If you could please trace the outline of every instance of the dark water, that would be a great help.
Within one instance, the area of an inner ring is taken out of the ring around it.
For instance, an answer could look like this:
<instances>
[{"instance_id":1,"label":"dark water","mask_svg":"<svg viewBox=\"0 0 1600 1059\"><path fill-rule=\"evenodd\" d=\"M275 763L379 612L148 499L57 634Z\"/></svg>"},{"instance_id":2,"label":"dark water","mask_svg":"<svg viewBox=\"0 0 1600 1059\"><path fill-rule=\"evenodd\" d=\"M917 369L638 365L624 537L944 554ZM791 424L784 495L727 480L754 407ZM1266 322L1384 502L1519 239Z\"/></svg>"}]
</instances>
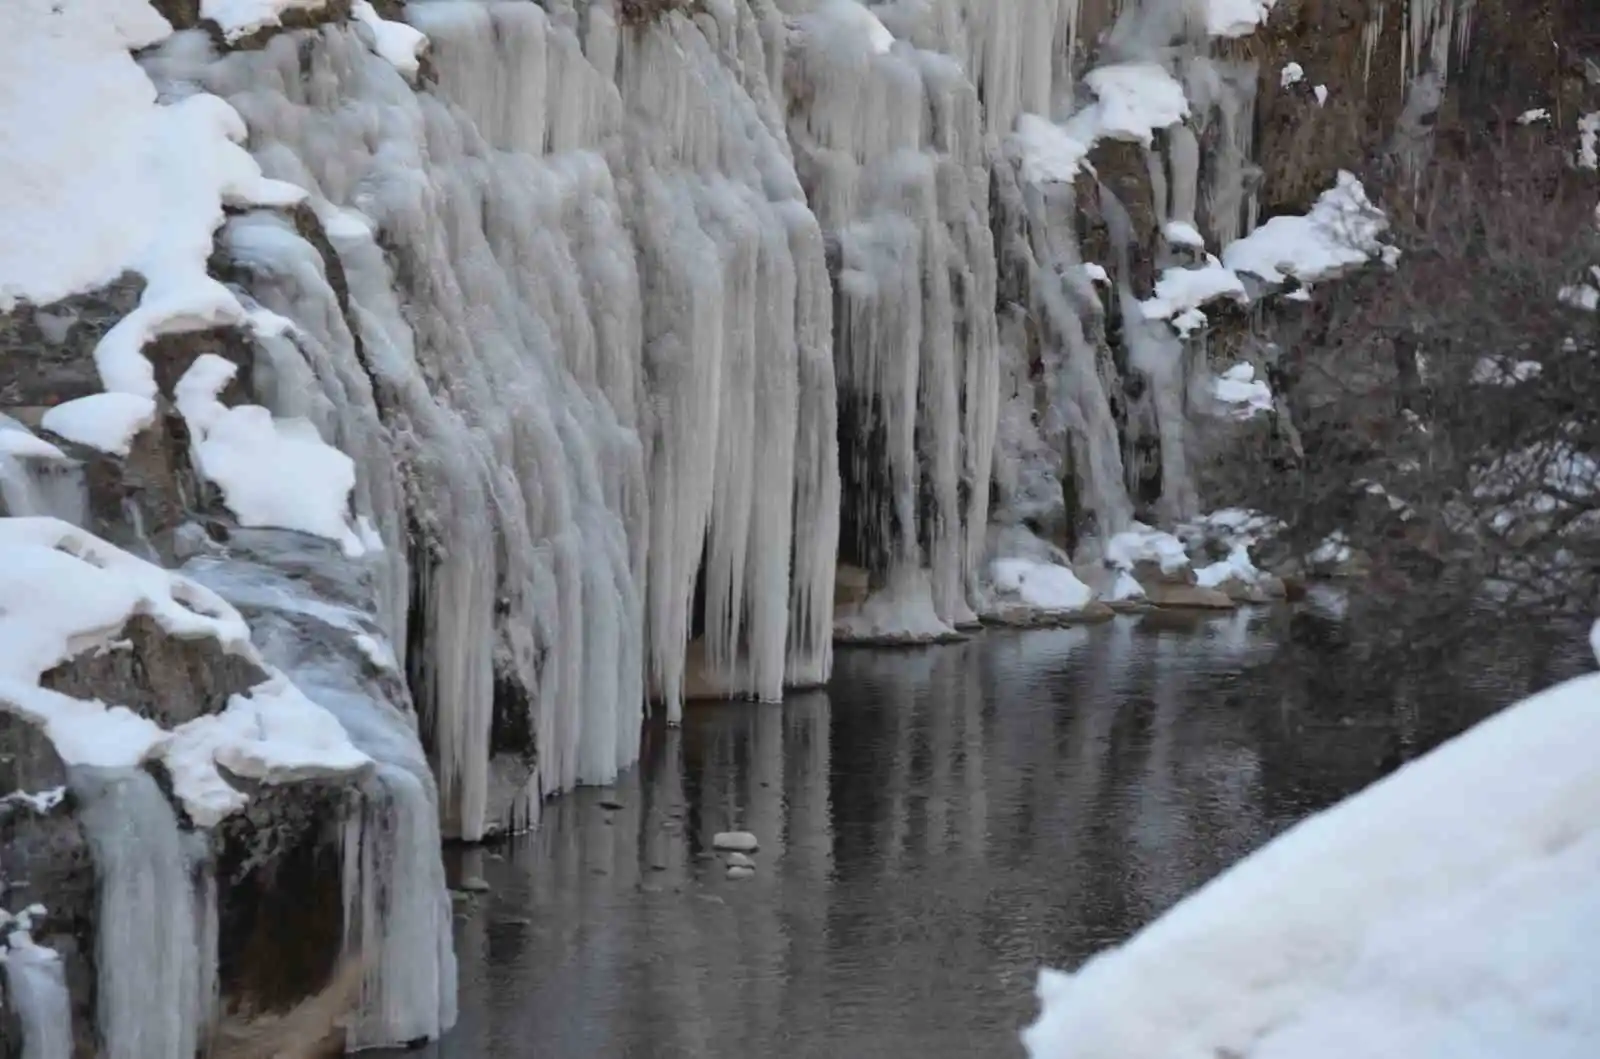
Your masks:
<instances>
[{"instance_id":1,"label":"dark water","mask_svg":"<svg viewBox=\"0 0 1600 1059\"><path fill-rule=\"evenodd\" d=\"M644 763L610 791L585 790L549 804L541 830L501 849L468 851L452 870L483 877L493 890L457 905L463 1012L459 1029L423 1055L484 1059L736 1057L962 1059L1023 1054L1015 1034L1034 1015L1033 980L1040 965L1068 967L1123 938L1290 823L1371 781L1409 754L1420 736L1388 707L1375 714L1324 705L1357 663L1334 656L1296 683L1267 667L1287 626L1284 615L1261 611L1173 625L1124 618L1102 628L983 634L969 643L907 652L842 651L831 688L782 703L691 706L682 731L650 730ZM716 830L752 830L761 840L756 877L731 881L708 843Z\"/></svg>"}]
</instances>

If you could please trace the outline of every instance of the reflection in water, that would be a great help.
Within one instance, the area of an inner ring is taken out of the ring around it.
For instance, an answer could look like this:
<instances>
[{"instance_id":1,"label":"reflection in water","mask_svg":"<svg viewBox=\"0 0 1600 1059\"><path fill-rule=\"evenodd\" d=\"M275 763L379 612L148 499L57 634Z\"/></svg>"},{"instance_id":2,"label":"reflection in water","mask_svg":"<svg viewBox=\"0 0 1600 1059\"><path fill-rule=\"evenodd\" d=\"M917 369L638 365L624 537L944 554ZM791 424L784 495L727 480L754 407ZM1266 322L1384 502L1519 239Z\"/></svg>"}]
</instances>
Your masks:
<instances>
[{"instance_id":1,"label":"reflection in water","mask_svg":"<svg viewBox=\"0 0 1600 1059\"><path fill-rule=\"evenodd\" d=\"M1282 624L1272 614L1178 622L1122 619L1103 627L984 635L965 644L910 651L841 651L830 692L799 695L780 706L743 703L691 707L682 730L649 729L643 762L610 791L582 791L548 805L540 831L502 850L465 852L461 873L484 876L493 891L459 906L463 1023L448 1040L421 1054L472 1059L755 1057L854 1059L1021 1055L1016 1032L1033 1014L1032 982L1040 965L1070 966L1128 934L1292 821L1365 784L1390 765L1391 736L1354 722L1309 729L1293 720L1292 696L1262 675ZM761 841L755 878L731 882L709 844L713 832L750 829Z\"/></svg>"}]
</instances>

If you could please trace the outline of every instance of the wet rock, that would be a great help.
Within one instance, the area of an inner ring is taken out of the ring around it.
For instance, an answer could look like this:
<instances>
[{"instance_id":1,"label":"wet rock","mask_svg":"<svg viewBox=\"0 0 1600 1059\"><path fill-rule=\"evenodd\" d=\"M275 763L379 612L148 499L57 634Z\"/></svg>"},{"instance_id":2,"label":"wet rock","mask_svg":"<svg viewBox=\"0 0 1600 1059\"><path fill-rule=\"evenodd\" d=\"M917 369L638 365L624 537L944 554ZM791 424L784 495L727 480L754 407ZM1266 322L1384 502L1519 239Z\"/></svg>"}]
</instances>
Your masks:
<instances>
[{"instance_id":1,"label":"wet rock","mask_svg":"<svg viewBox=\"0 0 1600 1059\"><path fill-rule=\"evenodd\" d=\"M479 876L469 876L462 879L460 886L461 890L470 894L487 893L492 889L489 883Z\"/></svg>"},{"instance_id":2,"label":"wet rock","mask_svg":"<svg viewBox=\"0 0 1600 1059\"><path fill-rule=\"evenodd\" d=\"M729 852L752 853L757 851L759 847L758 841L755 835L749 832L739 831L716 833L713 838L712 845L715 850Z\"/></svg>"},{"instance_id":3,"label":"wet rock","mask_svg":"<svg viewBox=\"0 0 1600 1059\"><path fill-rule=\"evenodd\" d=\"M1237 605L1227 594L1217 589L1188 584L1158 583L1145 585L1148 602L1156 607L1177 609L1230 610Z\"/></svg>"},{"instance_id":4,"label":"wet rock","mask_svg":"<svg viewBox=\"0 0 1600 1059\"><path fill-rule=\"evenodd\" d=\"M268 675L250 660L227 652L219 641L210 637L186 639L169 635L150 617L136 614L113 639L113 646L89 650L41 674L40 686L80 699L93 699L123 705L169 729L205 714L221 712L229 698L265 681Z\"/></svg>"},{"instance_id":5,"label":"wet rock","mask_svg":"<svg viewBox=\"0 0 1600 1059\"><path fill-rule=\"evenodd\" d=\"M1098 623L1111 620L1116 612L1112 605L1100 600L1094 600L1083 607L1073 610L1051 610L1013 601L1001 601L984 614L984 622L1015 628L1046 628Z\"/></svg>"},{"instance_id":6,"label":"wet rock","mask_svg":"<svg viewBox=\"0 0 1600 1059\"><path fill-rule=\"evenodd\" d=\"M742 867L754 869L757 863L746 854L738 852L733 852L726 858L726 862L729 867Z\"/></svg>"},{"instance_id":7,"label":"wet rock","mask_svg":"<svg viewBox=\"0 0 1600 1059\"><path fill-rule=\"evenodd\" d=\"M752 877L756 874L754 868L741 866L730 866L726 872L726 877L731 880L740 880Z\"/></svg>"},{"instance_id":8,"label":"wet rock","mask_svg":"<svg viewBox=\"0 0 1600 1059\"><path fill-rule=\"evenodd\" d=\"M248 1016L287 1011L306 998L312 985L332 976L342 949L345 929L342 891L341 822L353 812L356 790L338 783L312 782L268 787L231 776L229 780L251 797L244 809L224 819L210 834L218 896L218 978L228 1014Z\"/></svg>"},{"instance_id":9,"label":"wet rock","mask_svg":"<svg viewBox=\"0 0 1600 1059\"><path fill-rule=\"evenodd\" d=\"M138 303L146 283L131 271L99 290L75 295L41 307L22 302L9 313L0 313L0 408L44 408L103 391L92 353L102 337Z\"/></svg>"}]
</instances>

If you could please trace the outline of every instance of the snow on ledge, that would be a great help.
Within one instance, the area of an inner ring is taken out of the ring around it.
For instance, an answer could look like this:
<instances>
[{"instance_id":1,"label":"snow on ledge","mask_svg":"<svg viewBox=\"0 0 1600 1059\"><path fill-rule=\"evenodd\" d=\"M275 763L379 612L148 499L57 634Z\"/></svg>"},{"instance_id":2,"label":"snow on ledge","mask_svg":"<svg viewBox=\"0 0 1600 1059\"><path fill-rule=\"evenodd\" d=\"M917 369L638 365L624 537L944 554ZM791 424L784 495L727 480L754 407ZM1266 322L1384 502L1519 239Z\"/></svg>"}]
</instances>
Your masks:
<instances>
[{"instance_id":1,"label":"snow on ledge","mask_svg":"<svg viewBox=\"0 0 1600 1059\"><path fill-rule=\"evenodd\" d=\"M1389 250L1379 238L1388 227L1387 217L1369 201L1362 183L1354 175L1341 170L1335 187L1323 193L1306 216L1281 216L1270 219L1250 234L1223 248L1222 263L1236 272L1250 273L1271 284L1283 284L1291 277L1305 284L1336 277L1364 264Z\"/></svg>"},{"instance_id":2,"label":"snow on ledge","mask_svg":"<svg viewBox=\"0 0 1600 1059\"><path fill-rule=\"evenodd\" d=\"M1148 62L1131 62L1095 68L1084 79L1097 96L1097 102L1078 111L1062 125L1035 114L1021 114L1011 140L1020 160L1022 180L1029 183L1069 183L1075 180L1094 144L1103 137L1152 145L1155 132L1182 122L1190 110L1182 85L1161 65Z\"/></svg>"},{"instance_id":3,"label":"snow on ledge","mask_svg":"<svg viewBox=\"0 0 1600 1059\"><path fill-rule=\"evenodd\" d=\"M1212 395L1227 411L1228 415L1241 419L1249 419L1261 412L1270 412L1274 405L1272 391L1266 382L1256 378L1254 365L1241 361L1212 379Z\"/></svg>"},{"instance_id":4,"label":"snow on ledge","mask_svg":"<svg viewBox=\"0 0 1600 1059\"><path fill-rule=\"evenodd\" d=\"M428 42L425 35L409 25L383 19L367 0L356 0L352 5L352 15L372 32L375 52L408 78L415 78L419 71L419 57Z\"/></svg>"},{"instance_id":5,"label":"snow on ledge","mask_svg":"<svg viewBox=\"0 0 1600 1059\"><path fill-rule=\"evenodd\" d=\"M329 0L201 0L201 17L217 24L227 42L231 43L260 30L280 26L284 15L294 11L321 11L327 7Z\"/></svg>"},{"instance_id":6,"label":"snow on ledge","mask_svg":"<svg viewBox=\"0 0 1600 1059\"><path fill-rule=\"evenodd\" d=\"M171 27L143 0L4 0L0 8L0 173L6 187L0 201L0 313L24 300L41 305L100 288L131 270L147 280L139 305L105 335L94 353L105 389L155 399L155 377L141 347L155 335L242 322L245 313L234 295L207 274L206 263L225 206L288 206L304 199L303 190L266 178L242 146L247 130L236 111L215 95L200 93L158 106L156 89L129 53L168 37Z\"/></svg>"},{"instance_id":7,"label":"snow on ledge","mask_svg":"<svg viewBox=\"0 0 1600 1059\"><path fill-rule=\"evenodd\" d=\"M217 766L269 783L354 773L370 766L370 759L352 746L337 718L305 698L284 676L266 665L251 643L248 626L236 610L214 592L185 577L150 564L72 525L52 518L0 518L0 708L19 713L42 728L66 763L131 768L159 758L172 776L174 791L195 823L209 827L245 804L248 798L222 778ZM233 695L222 714L200 717L170 731L120 705L78 699L38 686L43 673L86 651L109 646L131 617L149 616L167 635L182 639L212 638L224 652L246 658L270 676L246 695Z\"/></svg>"},{"instance_id":8,"label":"snow on ledge","mask_svg":"<svg viewBox=\"0 0 1600 1059\"><path fill-rule=\"evenodd\" d=\"M1129 529L1113 536L1106 544L1104 557L1106 564L1121 571L1131 572L1138 563L1155 563L1166 574L1174 574L1191 565L1184 544L1176 536L1135 521Z\"/></svg>"},{"instance_id":9,"label":"snow on ledge","mask_svg":"<svg viewBox=\"0 0 1600 1059\"><path fill-rule=\"evenodd\" d=\"M359 557L367 551L360 535L349 521L349 498L355 484L354 463L346 454L326 444L309 421L301 419L275 419L266 408L254 405L227 407L216 398L237 372L237 365L212 353L198 357L175 387L176 404L191 430L198 471L222 490L226 504L246 527L268 527L295 530L338 542L348 557Z\"/></svg>"},{"instance_id":10,"label":"snow on ledge","mask_svg":"<svg viewBox=\"0 0 1600 1059\"><path fill-rule=\"evenodd\" d=\"M1278 0L1206 0L1205 16L1208 33L1213 37L1234 38L1251 35L1267 19Z\"/></svg>"},{"instance_id":11,"label":"snow on ledge","mask_svg":"<svg viewBox=\"0 0 1600 1059\"><path fill-rule=\"evenodd\" d=\"M1600 1034L1600 968L1591 944L1600 927L1600 777L1591 753L1600 738L1600 673L1557 686L1508 709L1330 810L1306 820L1196 892L1125 944L1095 957L1072 975L1044 970L1038 984L1042 1015L1022 1035L1031 1059L1164 1059L1171 1056L1236 1056L1242 1059L1335 1059L1402 1055L1489 1059L1507 1056L1573 1057L1592 1055Z\"/></svg>"},{"instance_id":12,"label":"snow on ledge","mask_svg":"<svg viewBox=\"0 0 1600 1059\"><path fill-rule=\"evenodd\" d=\"M118 392L104 392L70 400L49 409L41 419L41 427L63 438L114 455L125 457L129 455L134 438L154 422L156 415L155 401L147 396Z\"/></svg>"}]
</instances>

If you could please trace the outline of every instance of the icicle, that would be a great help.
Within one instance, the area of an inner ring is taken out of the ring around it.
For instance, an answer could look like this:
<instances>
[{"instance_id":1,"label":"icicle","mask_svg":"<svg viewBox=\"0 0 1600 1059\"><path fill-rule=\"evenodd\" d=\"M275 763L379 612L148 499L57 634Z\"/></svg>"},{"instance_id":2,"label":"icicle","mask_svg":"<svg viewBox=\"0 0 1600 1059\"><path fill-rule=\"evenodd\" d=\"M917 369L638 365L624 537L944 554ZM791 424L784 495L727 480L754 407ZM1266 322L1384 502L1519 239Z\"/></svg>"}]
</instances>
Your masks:
<instances>
[{"instance_id":1,"label":"icicle","mask_svg":"<svg viewBox=\"0 0 1600 1059\"><path fill-rule=\"evenodd\" d=\"M215 942L197 929L196 894L174 812L152 777L141 769L103 769L80 767L72 769L71 785L81 804L79 816L94 860L99 894L96 1003L106 1059L149 1059L153 1056L188 1056L196 1053L204 1013L201 1008L203 969L215 967L216 952L202 953L199 946Z\"/></svg>"},{"instance_id":2,"label":"icicle","mask_svg":"<svg viewBox=\"0 0 1600 1059\"><path fill-rule=\"evenodd\" d=\"M1363 73L1363 88L1370 83L1372 64L1382 36L1385 16L1389 0L1374 0L1370 15L1363 28L1362 49Z\"/></svg>"},{"instance_id":3,"label":"icicle","mask_svg":"<svg viewBox=\"0 0 1600 1059\"><path fill-rule=\"evenodd\" d=\"M357 1017L347 1029L347 1047L352 1050L436 1038L456 1020L456 968L450 925L451 909L439 858L435 808L424 766L415 760L409 766L385 762L364 788L361 811L346 822L343 833L345 952L366 962Z\"/></svg>"},{"instance_id":4,"label":"icicle","mask_svg":"<svg viewBox=\"0 0 1600 1059\"><path fill-rule=\"evenodd\" d=\"M74 1048L71 1004L61 956L52 949L36 944L30 935L31 917L26 911L17 919L26 921L14 927L6 937L4 949L0 949L0 963L4 969L9 1005L16 1014L22 1034L20 1059L71 1059Z\"/></svg>"}]
</instances>

